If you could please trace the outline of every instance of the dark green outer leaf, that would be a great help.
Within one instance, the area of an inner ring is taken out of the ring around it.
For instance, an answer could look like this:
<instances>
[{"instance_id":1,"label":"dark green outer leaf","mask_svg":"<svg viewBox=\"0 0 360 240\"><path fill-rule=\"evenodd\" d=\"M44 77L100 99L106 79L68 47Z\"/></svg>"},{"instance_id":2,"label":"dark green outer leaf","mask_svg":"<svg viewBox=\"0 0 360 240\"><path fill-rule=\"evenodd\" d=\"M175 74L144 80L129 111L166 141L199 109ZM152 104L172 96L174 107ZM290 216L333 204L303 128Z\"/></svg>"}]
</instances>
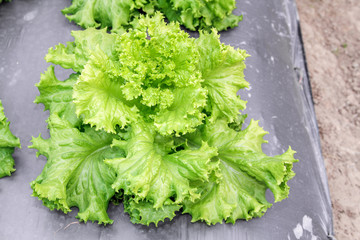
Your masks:
<instances>
[{"instance_id":1,"label":"dark green outer leaf","mask_svg":"<svg viewBox=\"0 0 360 240\"><path fill-rule=\"evenodd\" d=\"M234 223L238 219L243 219L248 220L254 217L261 217L271 205L265 198L265 192L268 187L273 192L276 202L288 197L289 189L287 183L295 174L291 169L293 163L297 161L293 156L295 152L290 149L280 156L269 157L262 152L261 145L266 142L262 137L267 133L263 129L259 127L257 122L252 120L247 128L242 131L236 131L230 128L224 120L217 120L214 124L208 123L202 128L201 133L195 133L186 137L194 144L199 144L203 139L207 139L209 145L218 149L217 161L219 162L219 168L210 181L205 183L195 183L195 186L202 190L200 198L194 202L185 201L184 206L184 213L191 213L194 222L200 220L210 224L222 223L224 221Z\"/></svg>"},{"instance_id":2,"label":"dark green outer leaf","mask_svg":"<svg viewBox=\"0 0 360 240\"><path fill-rule=\"evenodd\" d=\"M34 191L33 195L39 198L48 207L52 210L56 208L61 210L66 213L70 211L70 207L75 206L79 208L78 218L82 221L98 221L99 223L112 223L106 212L110 200L114 193L111 185L115 179L115 172L102 162L106 158L111 158L123 156L123 151L116 148L111 148L110 146L115 136L101 131L97 131L85 125L84 133L75 128L67 121L60 118L56 114L52 114L49 119L50 134L51 138L46 140L40 137L33 139L31 148L35 148L39 150L38 155L42 154L48 158L48 162L45 166L43 171L31 185Z\"/></svg>"}]
</instances>

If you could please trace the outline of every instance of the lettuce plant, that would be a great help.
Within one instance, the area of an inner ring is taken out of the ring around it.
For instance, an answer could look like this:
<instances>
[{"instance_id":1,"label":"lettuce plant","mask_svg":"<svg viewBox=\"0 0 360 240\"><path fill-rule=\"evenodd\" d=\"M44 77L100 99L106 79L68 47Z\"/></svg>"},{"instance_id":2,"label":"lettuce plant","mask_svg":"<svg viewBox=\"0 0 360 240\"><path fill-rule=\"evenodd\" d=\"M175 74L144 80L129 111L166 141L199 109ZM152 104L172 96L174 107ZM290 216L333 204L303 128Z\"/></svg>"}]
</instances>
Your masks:
<instances>
[{"instance_id":1,"label":"lettuce plant","mask_svg":"<svg viewBox=\"0 0 360 240\"><path fill-rule=\"evenodd\" d=\"M262 216L271 205L264 196L268 188L274 193L275 202L283 200L289 193L288 180L295 176L291 166L295 161L291 148L282 155L271 157L262 152L263 137L266 133L253 119L244 130L242 126L246 116L238 114L247 104L237 94L237 90L250 86L244 78L245 59L249 56L245 51L221 44L215 30L211 32L200 32L199 39L189 38L188 34L181 30L178 23L164 23L162 15L156 14L152 17L140 17L135 28L120 35L90 28L84 31L73 31L74 41L59 45L49 50L45 60L75 72L64 81L57 80L53 65L41 76L41 81L37 84L40 94L34 102L43 104L50 113L48 123L50 139L34 138L32 148L39 149L38 153L47 157L48 161L39 177L31 183L34 193L49 208L69 212L71 207L79 208L78 218L82 221L97 221L104 224L111 223L106 211L110 201L123 202L125 211L129 214L132 222L146 225L173 218L177 211L191 214L193 221L204 221L208 224L227 222L233 223L238 219L249 219Z\"/></svg>"},{"instance_id":2,"label":"lettuce plant","mask_svg":"<svg viewBox=\"0 0 360 240\"><path fill-rule=\"evenodd\" d=\"M209 30L215 28L220 31L237 26L238 22L242 20L242 16L237 16L232 13L236 6L236 0L128 0L124 1L114 0L73 0L71 6L61 10L69 20L74 22L84 28L94 27L111 28L113 32L122 33L136 22L139 15L143 13L153 15L156 11L160 11L166 16L169 21L176 21L193 31L200 29Z\"/></svg>"},{"instance_id":3,"label":"lettuce plant","mask_svg":"<svg viewBox=\"0 0 360 240\"><path fill-rule=\"evenodd\" d=\"M14 136L11 132L9 128L9 124L10 124L7 120L3 111L3 107L0 99L0 178L11 175L11 173L15 171L14 166L14 160L12 157L12 153L14 152L14 148L16 147L20 147L20 143L19 139Z\"/></svg>"}]
</instances>

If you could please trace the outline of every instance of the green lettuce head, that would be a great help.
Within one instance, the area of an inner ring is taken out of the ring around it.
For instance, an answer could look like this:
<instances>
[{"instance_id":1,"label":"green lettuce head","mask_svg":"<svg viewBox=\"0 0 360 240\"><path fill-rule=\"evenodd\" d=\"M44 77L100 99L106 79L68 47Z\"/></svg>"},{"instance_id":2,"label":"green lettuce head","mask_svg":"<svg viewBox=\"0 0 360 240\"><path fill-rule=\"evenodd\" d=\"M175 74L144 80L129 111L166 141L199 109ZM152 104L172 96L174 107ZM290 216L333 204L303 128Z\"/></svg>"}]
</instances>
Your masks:
<instances>
[{"instance_id":1,"label":"green lettuce head","mask_svg":"<svg viewBox=\"0 0 360 240\"><path fill-rule=\"evenodd\" d=\"M91 220L106 224L112 222L106 212L110 199L117 203L122 200L132 222L146 225L173 218L177 211L191 214L194 221L204 221L209 224L228 222L262 216L271 205L265 198L265 190L269 189L274 193L275 201L280 201L289 195L287 181L293 177L292 165L295 160L291 149L281 155L270 157L262 152L261 147L266 132L253 119L245 130L241 128L246 116L238 114L247 104L237 94L238 90L250 86L244 78L245 60L249 55L244 51L220 43L217 31L201 32L199 39L189 38L188 34L181 30L178 23L165 23L161 14L157 13L153 17L141 16L134 27L121 35L91 28L73 33L75 40L64 45L60 44L49 51L46 60L75 71L66 81L60 81L56 78L53 65L44 73L38 86L40 93L35 102L44 104L51 116L48 120L51 139L33 138L33 147L49 159L40 176L31 184L36 197L42 200L47 207L68 212L72 206L79 208L78 218L83 221Z\"/></svg>"}]
</instances>

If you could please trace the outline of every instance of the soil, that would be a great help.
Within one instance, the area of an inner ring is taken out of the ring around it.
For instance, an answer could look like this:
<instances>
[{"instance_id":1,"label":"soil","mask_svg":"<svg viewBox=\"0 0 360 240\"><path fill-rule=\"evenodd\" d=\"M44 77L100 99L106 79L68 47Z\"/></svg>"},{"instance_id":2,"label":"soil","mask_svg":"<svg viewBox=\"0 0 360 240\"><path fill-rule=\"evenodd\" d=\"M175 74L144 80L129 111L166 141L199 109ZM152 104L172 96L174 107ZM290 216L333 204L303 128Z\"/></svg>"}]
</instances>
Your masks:
<instances>
[{"instance_id":1,"label":"soil","mask_svg":"<svg viewBox=\"0 0 360 240\"><path fill-rule=\"evenodd\" d=\"M333 209L335 235L338 240L345 239L360 239L360 0L355 0L297 0L300 19L313 94L321 141L323 154L326 166Z\"/></svg>"}]
</instances>

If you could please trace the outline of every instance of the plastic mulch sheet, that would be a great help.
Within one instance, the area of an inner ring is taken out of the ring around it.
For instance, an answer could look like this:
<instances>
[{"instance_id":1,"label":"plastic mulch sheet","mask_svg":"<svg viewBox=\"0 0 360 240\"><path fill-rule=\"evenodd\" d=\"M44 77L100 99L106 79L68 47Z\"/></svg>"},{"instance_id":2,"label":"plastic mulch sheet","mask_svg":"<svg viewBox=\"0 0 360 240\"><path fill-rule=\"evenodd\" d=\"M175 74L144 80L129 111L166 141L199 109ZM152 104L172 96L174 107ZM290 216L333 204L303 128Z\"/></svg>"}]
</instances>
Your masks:
<instances>
[{"instance_id":1,"label":"plastic mulch sheet","mask_svg":"<svg viewBox=\"0 0 360 240\"><path fill-rule=\"evenodd\" d=\"M173 221L149 227L132 224L121 206L109 206L109 215L114 221L113 225L103 226L91 223L79 223L75 219L77 208L67 215L56 211L51 211L35 198L30 196L32 192L29 183L39 175L46 162L44 157L36 158L35 150L27 149L32 136L36 136L40 133L45 137L49 136L46 126L47 112L43 111L44 107L33 103L38 91L34 84L40 81L40 73L44 72L49 64L44 59L48 49L60 42L73 41L69 31L79 29L76 25L68 22L59 10L70 5L71 0L14 0L10 3L0 4L0 94L7 116L11 122L11 131L22 140L22 148L15 151L16 172L10 177L0 179L0 239L207 239L333 239L332 212L325 169L320 149L319 139L302 47L296 7L293 0L278 0L238 1L236 14L244 14L244 19L236 29L221 33L221 41L237 48L246 49L251 56L247 59L246 80L250 82L252 88L238 92L248 103L246 111L249 117L260 120L260 125L270 133L265 137L270 143L263 145L264 152L270 155L282 154L290 144L297 153L295 157L300 161L294 164L295 177L289 183L291 188L289 198L273 205L262 218L245 221L238 221L234 224L219 224L210 227L201 222L191 223L191 217L187 215L176 216ZM66 77L69 72L55 68L60 79ZM273 198L269 192L269 199Z\"/></svg>"}]
</instances>

